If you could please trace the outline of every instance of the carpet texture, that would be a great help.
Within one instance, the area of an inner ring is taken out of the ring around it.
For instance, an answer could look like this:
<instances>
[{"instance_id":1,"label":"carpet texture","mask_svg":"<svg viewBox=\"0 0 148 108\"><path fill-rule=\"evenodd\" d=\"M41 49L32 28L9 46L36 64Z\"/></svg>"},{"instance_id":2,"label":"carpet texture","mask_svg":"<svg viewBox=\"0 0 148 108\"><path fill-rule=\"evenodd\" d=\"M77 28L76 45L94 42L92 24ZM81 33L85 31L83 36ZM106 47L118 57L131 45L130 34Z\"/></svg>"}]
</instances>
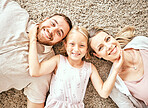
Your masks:
<instances>
[{"instance_id":1,"label":"carpet texture","mask_svg":"<svg viewBox=\"0 0 148 108\"><path fill-rule=\"evenodd\" d=\"M82 26L87 28L88 30L94 26L98 26L103 28L113 35L117 33L120 29L127 25L130 25L135 26L136 30L135 34L137 35L141 35L148 36L148 0L14 0L16 1L20 4L22 8L25 8L28 12L29 14L31 19L36 21L37 22L41 21L43 19L47 16L49 16L55 13L62 13L68 16L72 21L73 25L77 25ZM13 89L9 90L0 94L0 108L26 108L26 98L23 94L23 90L20 91ZM89 80L89 82L85 96L84 102L85 104L85 108L117 108L116 104L109 98L105 99L101 98L97 93L93 87L91 82ZM98 59L93 57L89 61L93 63L97 68L101 77L105 81L108 75L111 65L111 63L107 61L101 60ZM60 53L59 49L61 48L61 43L53 47L56 53L56 54Z\"/></svg>"}]
</instances>

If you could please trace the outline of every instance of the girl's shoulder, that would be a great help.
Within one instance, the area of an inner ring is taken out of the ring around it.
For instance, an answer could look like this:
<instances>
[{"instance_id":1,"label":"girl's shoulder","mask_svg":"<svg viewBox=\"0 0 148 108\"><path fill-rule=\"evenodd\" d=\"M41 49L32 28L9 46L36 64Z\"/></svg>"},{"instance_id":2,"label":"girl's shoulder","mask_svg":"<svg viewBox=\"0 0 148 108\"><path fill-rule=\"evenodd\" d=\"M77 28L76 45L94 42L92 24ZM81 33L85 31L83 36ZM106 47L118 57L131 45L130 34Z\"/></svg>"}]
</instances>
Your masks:
<instances>
[{"instance_id":1,"label":"girl's shoulder","mask_svg":"<svg viewBox=\"0 0 148 108\"><path fill-rule=\"evenodd\" d=\"M60 61L60 55L56 55L54 56L50 59L48 60L55 61L57 64L58 65Z\"/></svg>"},{"instance_id":2,"label":"girl's shoulder","mask_svg":"<svg viewBox=\"0 0 148 108\"><path fill-rule=\"evenodd\" d=\"M67 57L60 54L59 54L55 56L58 62L58 64L60 64L64 65L66 63Z\"/></svg>"},{"instance_id":3,"label":"girl's shoulder","mask_svg":"<svg viewBox=\"0 0 148 108\"><path fill-rule=\"evenodd\" d=\"M87 61L84 61L84 64L88 66L91 66L92 68L92 63Z\"/></svg>"},{"instance_id":4,"label":"girl's shoulder","mask_svg":"<svg viewBox=\"0 0 148 108\"><path fill-rule=\"evenodd\" d=\"M91 63L91 66L92 70L97 70L95 65Z\"/></svg>"},{"instance_id":5,"label":"girl's shoulder","mask_svg":"<svg viewBox=\"0 0 148 108\"><path fill-rule=\"evenodd\" d=\"M66 57L60 54L56 54L58 55L53 56L53 58L61 60L59 59L64 58L66 59Z\"/></svg>"},{"instance_id":6,"label":"girl's shoulder","mask_svg":"<svg viewBox=\"0 0 148 108\"><path fill-rule=\"evenodd\" d=\"M93 63L89 62L86 62L85 60L86 67L91 69L92 72L97 70L96 67Z\"/></svg>"},{"instance_id":7,"label":"girl's shoulder","mask_svg":"<svg viewBox=\"0 0 148 108\"><path fill-rule=\"evenodd\" d=\"M60 55L58 54L59 55L55 55L51 58L57 59L60 59Z\"/></svg>"}]
</instances>

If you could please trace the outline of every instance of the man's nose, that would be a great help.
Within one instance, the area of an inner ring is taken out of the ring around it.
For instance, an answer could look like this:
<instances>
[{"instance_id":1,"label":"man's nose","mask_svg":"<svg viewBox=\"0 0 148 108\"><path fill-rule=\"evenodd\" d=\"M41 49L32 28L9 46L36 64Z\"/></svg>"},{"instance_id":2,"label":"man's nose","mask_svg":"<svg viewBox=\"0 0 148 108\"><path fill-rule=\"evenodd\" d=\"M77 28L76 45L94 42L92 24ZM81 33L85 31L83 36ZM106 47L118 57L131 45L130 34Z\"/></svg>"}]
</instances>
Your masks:
<instances>
[{"instance_id":1,"label":"man's nose","mask_svg":"<svg viewBox=\"0 0 148 108\"><path fill-rule=\"evenodd\" d=\"M50 27L52 28L48 28L48 31L53 34L55 34L55 32L56 32L58 28L56 27Z\"/></svg>"},{"instance_id":2,"label":"man's nose","mask_svg":"<svg viewBox=\"0 0 148 108\"><path fill-rule=\"evenodd\" d=\"M52 27L51 26L50 31L54 33L56 31L57 31L58 28L56 27Z\"/></svg>"}]
</instances>

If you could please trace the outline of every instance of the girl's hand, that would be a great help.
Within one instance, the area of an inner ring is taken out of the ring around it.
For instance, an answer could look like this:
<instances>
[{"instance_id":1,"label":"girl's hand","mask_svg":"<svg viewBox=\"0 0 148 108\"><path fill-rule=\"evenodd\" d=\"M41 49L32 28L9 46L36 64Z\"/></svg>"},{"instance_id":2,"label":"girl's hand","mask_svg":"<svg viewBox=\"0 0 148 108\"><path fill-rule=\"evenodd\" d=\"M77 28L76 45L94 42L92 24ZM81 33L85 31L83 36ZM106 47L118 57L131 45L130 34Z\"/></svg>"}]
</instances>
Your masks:
<instances>
[{"instance_id":1,"label":"girl's hand","mask_svg":"<svg viewBox=\"0 0 148 108\"><path fill-rule=\"evenodd\" d=\"M124 51L122 49L121 51L118 59L113 62L113 68L117 71L115 72L119 72L120 69L123 63L124 57L124 53L123 55Z\"/></svg>"},{"instance_id":2,"label":"girl's hand","mask_svg":"<svg viewBox=\"0 0 148 108\"><path fill-rule=\"evenodd\" d=\"M37 38L37 33L38 25L35 25L29 32L29 37L30 41L34 41L35 40L36 42Z\"/></svg>"}]
</instances>

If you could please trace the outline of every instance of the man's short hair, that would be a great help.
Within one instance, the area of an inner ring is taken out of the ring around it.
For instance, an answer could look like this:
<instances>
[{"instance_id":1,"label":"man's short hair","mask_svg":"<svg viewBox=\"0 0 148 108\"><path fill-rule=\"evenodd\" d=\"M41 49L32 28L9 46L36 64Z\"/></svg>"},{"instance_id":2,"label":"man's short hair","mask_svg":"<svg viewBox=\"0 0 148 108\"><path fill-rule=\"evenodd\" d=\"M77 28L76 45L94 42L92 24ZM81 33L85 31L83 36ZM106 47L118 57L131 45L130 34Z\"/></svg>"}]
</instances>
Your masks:
<instances>
[{"instance_id":1,"label":"man's short hair","mask_svg":"<svg viewBox=\"0 0 148 108\"><path fill-rule=\"evenodd\" d=\"M68 24L70 28L71 31L72 27L72 23L70 19L70 18L65 15L60 13L57 13L51 16L50 17L50 18L54 16L62 16L64 19Z\"/></svg>"}]
</instances>

